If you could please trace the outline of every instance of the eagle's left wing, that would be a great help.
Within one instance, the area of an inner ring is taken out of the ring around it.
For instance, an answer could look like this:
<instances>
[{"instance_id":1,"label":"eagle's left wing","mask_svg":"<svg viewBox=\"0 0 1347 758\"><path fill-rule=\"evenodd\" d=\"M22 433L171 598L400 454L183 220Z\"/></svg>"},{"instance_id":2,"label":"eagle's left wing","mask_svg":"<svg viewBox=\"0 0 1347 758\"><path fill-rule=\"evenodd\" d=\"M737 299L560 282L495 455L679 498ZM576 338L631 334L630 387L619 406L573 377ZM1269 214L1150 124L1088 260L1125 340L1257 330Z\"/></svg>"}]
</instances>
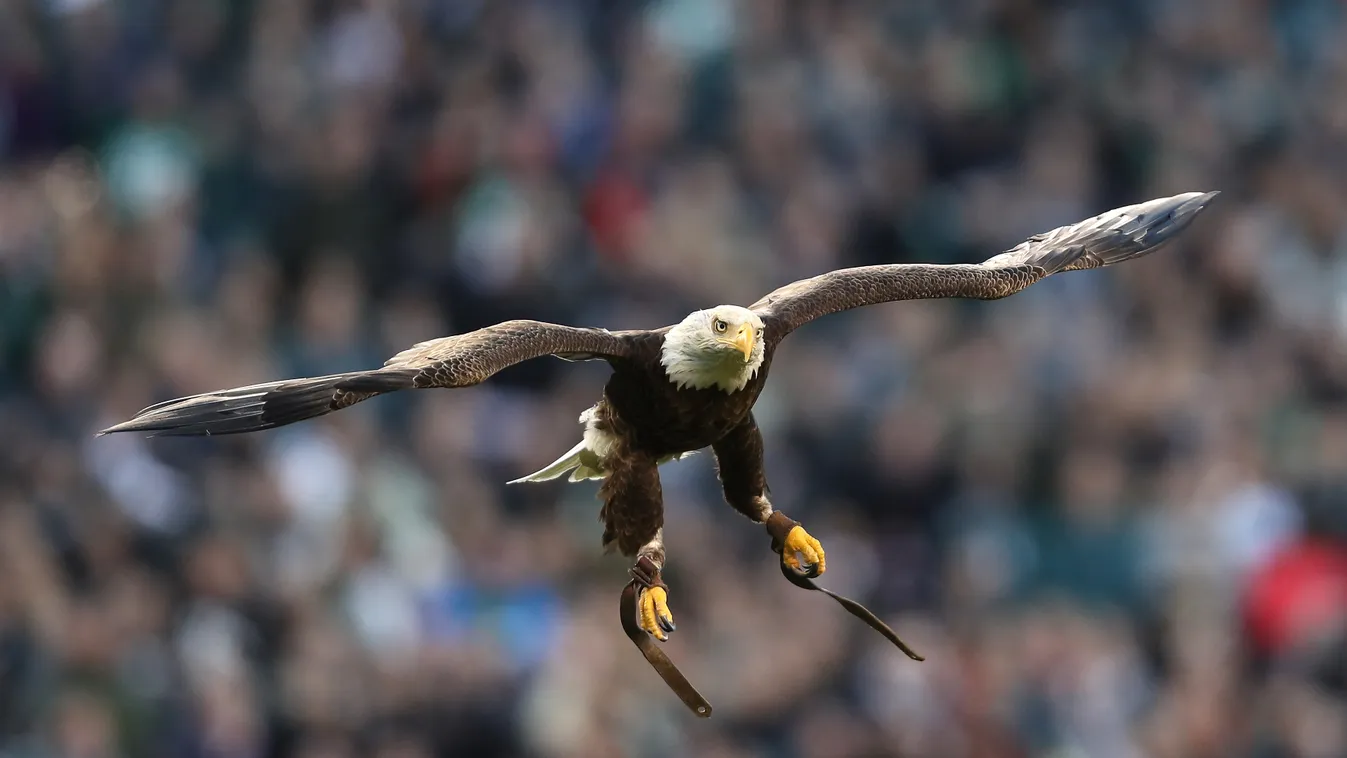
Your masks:
<instances>
[{"instance_id":1,"label":"eagle's left wing","mask_svg":"<svg viewBox=\"0 0 1347 758\"><path fill-rule=\"evenodd\" d=\"M768 338L777 342L800 326L822 316L867 305L904 300L940 298L1002 299L1053 273L1106 266L1146 255L1176 237L1217 194L1192 192L1120 208L1030 238L1010 250L979 264L890 264L841 269L780 287L749 307L766 321Z\"/></svg>"}]
</instances>

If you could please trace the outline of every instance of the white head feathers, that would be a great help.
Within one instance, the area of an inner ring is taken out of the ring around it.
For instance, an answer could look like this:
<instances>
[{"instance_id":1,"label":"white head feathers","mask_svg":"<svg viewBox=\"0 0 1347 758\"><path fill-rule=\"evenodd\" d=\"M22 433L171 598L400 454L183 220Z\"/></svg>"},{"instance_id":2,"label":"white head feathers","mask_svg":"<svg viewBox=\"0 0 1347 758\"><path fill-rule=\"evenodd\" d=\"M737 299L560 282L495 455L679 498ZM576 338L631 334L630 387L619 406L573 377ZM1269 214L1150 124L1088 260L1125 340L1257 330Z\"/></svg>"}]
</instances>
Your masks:
<instances>
[{"instance_id":1,"label":"white head feathers","mask_svg":"<svg viewBox=\"0 0 1347 758\"><path fill-rule=\"evenodd\" d=\"M722 305L710 309L693 312L666 334L661 357L661 362L671 382L681 388L705 389L714 386L728 393L743 389L761 367L764 359L763 322L759 316L746 308L730 305Z\"/></svg>"}]
</instances>

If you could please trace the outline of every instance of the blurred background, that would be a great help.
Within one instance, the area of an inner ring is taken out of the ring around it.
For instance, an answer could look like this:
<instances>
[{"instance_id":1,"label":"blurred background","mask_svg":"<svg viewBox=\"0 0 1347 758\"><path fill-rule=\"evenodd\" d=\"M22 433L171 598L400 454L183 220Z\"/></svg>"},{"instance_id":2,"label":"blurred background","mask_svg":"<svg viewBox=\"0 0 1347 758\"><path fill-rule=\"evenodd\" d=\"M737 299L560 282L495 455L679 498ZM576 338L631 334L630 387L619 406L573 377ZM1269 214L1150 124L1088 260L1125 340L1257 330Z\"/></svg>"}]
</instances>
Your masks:
<instances>
[{"instance_id":1,"label":"blurred background","mask_svg":"<svg viewBox=\"0 0 1347 758\"><path fill-rule=\"evenodd\" d=\"M1333 0L902 0L551 0L237 0L9 0L0 4L0 749L5 758L525 756L1291 758L1347 757L1347 226L1347 22ZM1128 266L1057 277L1000 303L916 302L820 320L785 343L758 409L776 506L807 524L829 549L828 586L865 599L929 659L914 664L829 601L781 582L765 533L723 505L708 455L664 468L671 604L680 628L665 647L717 709L711 721L695 721L621 634L616 611L628 561L602 554L593 485L502 485L549 462L578 439L577 415L599 396L605 366L535 360L467 392L402 393L311 423L242 438L149 440L91 434L161 399L266 380L371 367L412 342L520 317L617 328L658 327L708 304L750 302L777 285L839 266L899 261L977 262L1033 233L1151 197L1215 188L1225 193L1175 246Z\"/></svg>"}]
</instances>

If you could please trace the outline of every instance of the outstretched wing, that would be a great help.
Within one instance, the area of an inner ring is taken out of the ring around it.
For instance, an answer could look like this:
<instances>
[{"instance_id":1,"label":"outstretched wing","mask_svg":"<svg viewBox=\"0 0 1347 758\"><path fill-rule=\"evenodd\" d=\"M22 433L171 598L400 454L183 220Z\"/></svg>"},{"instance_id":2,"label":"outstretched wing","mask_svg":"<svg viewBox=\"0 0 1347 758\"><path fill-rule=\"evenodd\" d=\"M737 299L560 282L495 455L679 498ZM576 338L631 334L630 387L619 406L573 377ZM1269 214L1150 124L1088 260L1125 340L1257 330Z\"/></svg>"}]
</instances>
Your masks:
<instances>
[{"instance_id":1,"label":"outstretched wing","mask_svg":"<svg viewBox=\"0 0 1347 758\"><path fill-rule=\"evenodd\" d=\"M468 333L423 342L392 357L379 370L288 380L214 392L165 402L144 409L132 419L99 433L139 431L160 435L212 435L241 433L273 428L320 416L380 394L406 389L441 387L464 387L478 384L505 368L535 357L552 355L572 360L625 358L630 352L633 332L614 332L522 320L505 322Z\"/></svg>"},{"instance_id":2,"label":"outstretched wing","mask_svg":"<svg viewBox=\"0 0 1347 758\"><path fill-rule=\"evenodd\" d=\"M628 356L632 344L628 337L639 332L612 332L600 329L579 328L526 320L514 320L463 334L426 341L401 352L386 361L379 373L396 373L407 376L415 388L464 387L478 384L503 369L530 359L549 355L572 360L623 358Z\"/></svg>"},{"instance_id":3,"label":"outstretched wing","mask_svg":"<svg viewBox=\"0 0 1347 758\"><path fill-rule=\"evenodd\" d=\"M980 264L891 264L842 269L780 287L750 306L767 324L769 338L778 341L795 329L821 316L867 305L904 300L940 298L996 299L1008 296L1053 273L1106 266L1146 255L1176 237L1218 193L1193 192L1118 208L1080 222L1030 237L1019 245Z\"/></svg>"}]
</instances>

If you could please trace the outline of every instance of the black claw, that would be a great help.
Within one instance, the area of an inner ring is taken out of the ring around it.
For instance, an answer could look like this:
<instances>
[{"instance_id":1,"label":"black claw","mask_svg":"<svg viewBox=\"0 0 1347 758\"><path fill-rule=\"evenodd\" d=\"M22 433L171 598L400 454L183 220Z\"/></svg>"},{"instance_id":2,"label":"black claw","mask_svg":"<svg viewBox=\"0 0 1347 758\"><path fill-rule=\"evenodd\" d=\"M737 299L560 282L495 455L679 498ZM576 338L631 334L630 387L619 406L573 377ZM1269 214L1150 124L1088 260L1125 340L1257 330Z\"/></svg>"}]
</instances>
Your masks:
<instances>
[{"instance_id":1,"label":"black claw","mask_svg":"<svg viewBox=\"0 0 1347 758\"><path fill-rule=\"evenodd\" d=\"M796 573L807 578L814 578L819 577L818 564L802 564Z\"/></svg>"},{"instance_id":2,"label":"black claw","mask_svg":"<svg viewBox=\"0 0 1347 758\"><path fill-rule=\"evenodd\" d=\"M657 623L666 633L670 633L676 630L676 626L673 622L671 618L667 618L663 616L657 616Z\"/></svg>"}]
</instances>

